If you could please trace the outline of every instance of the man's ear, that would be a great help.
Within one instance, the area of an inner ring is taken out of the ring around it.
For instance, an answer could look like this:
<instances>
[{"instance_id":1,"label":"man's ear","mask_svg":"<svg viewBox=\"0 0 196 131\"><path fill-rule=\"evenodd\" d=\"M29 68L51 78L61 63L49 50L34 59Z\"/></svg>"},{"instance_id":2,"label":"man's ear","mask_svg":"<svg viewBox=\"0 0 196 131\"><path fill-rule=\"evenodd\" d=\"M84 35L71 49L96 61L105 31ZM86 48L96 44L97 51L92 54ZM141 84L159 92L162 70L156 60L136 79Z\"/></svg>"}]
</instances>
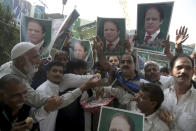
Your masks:
<instances>
[{"instance_id":1,"label":"man's ear","mask_svg":"<svg viewBox=\"0 0 196 131\"><path fill-rule=\"evenodd\" d=\"M155 108L157 105L157 101L151 101L151 104L154 109L155 109Z\"/></svg>"}]
</instances>

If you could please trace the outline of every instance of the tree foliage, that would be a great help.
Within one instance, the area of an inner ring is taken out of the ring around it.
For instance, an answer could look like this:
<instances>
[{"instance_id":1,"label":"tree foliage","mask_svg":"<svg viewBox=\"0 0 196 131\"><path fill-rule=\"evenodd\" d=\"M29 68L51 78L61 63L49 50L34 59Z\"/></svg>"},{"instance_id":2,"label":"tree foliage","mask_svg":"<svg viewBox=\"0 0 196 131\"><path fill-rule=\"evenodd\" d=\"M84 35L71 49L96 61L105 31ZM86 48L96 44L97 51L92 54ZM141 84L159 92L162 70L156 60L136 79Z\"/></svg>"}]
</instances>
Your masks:
<instances>
[{"instance_id":1,"label":"tree foliage","mask_svg":"<svg viewBox=\"0 0 196 131\"><path fill-rule=\"evenodd\" d=\"M0 65L10 60L10 53L12 48L15 44L19 42L19 28L17 28L17 27L14 21L13 22L13 17L9 7L2 7L1 2L0 4Z\"/></svg>"}]
</instances>

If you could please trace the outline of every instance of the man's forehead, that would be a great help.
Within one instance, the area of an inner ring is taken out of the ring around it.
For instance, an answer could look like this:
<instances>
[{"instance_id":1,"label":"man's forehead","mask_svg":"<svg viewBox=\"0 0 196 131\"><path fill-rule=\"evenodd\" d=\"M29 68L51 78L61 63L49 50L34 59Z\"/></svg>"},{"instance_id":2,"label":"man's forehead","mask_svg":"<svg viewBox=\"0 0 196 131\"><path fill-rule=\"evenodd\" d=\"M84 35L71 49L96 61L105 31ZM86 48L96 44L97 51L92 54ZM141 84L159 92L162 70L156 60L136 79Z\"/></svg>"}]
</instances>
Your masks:
<instances>
[{"instance_id":1,"label":"man's forehead","mask_svg":"<svg viewBox=\"0 0 196 131\"><path fill-rule=\"evenodd\" d=\"M192 68L192 64L191 60L187 59L189 58L183 57L179 57L181 58L176 59L175 64L175 66L184 66L182 65L187 66L191 66Z\"/></svg>"},{"instance_id":2,"label":"man's forehead","mask_svg":"<svg viewBox=\"0 0 196 131\"><path fill-rule=\"evenodd\" d=\"M126 54L122 56L121 60L133 60L132 56L127 54Z\"/></svg>"},{"instance_id":3,"label":"man's forehead","mask_svg":"<svg viewBox=\"0 0 196 131\"><path fill-rule=\"evenodd\" d=\"M151 68L155 68L158 69L158 66L154 64L150 64L152 65L147 66L147 69Z\"/></svg>"}]
</instances>

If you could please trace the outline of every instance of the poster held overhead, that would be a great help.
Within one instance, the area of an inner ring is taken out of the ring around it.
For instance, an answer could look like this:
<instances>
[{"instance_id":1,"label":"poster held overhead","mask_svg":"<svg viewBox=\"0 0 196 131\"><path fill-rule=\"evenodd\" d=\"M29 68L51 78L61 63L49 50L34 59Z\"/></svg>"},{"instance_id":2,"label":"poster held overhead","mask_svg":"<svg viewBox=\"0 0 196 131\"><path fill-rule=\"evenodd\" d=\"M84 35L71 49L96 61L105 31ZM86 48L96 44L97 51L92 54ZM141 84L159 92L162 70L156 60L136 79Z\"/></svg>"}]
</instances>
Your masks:
<instances>
[{"instance_id":1,"label":"poster held overhead","mask_svg":"<svg viewBox=\"0 0 196 131\"><path fill-rule=\"evenodd\" d=\"M169 26L170 24L173 7L174 2L165 2L161 3L152 3L138 4L137 15L137 40L135 44L135 47L154 51L161 52L163 51L163 48L160 43L161 40L166 40L167 35L169 30Z\"/></svg>"},{"instance_id":2,"label":"poster held overhead","mask_svg":"<svg viewBox=\"0 0 196 131\"><path fill-rule=\"evenodd\" d=\"M29 41L30 42L36 45L37 45L40 50L41 58L44 59L50 57L50 52L49 47L51 40L51 33L52 21L43 19L36 19L31 17L23 16L22 17L21 21L20 34L20 41L23 42Z\"/></svg>"},{"instance_id":3,"label":"poster held overhead","mask_svg":"<svg viewBox=\"0 0 196 131\"><path fill-rule=\"evenodd\" d=\"M99 36L104 45L104 49L103 50L105 55L122 55L125 51L125 19L123 18L102 18L98 17L97 20L97 36Z\"/></svg>"},{"instance_id":4,"label":"poster held overhead","mask_svg":"<svg viewBox=\"0 0 196 131\"><path fill-rule=\"evenodd\" d=\"M66 17L66 18L60 27L56 34L56 35L52 41L50 45L49 49L54 48L60 50L62 49L67 36L66 33L71 32L71 30L70 29L73 24L79 16L79 14L77 10L75 9L74 9L69 16Z\"/></svg>"}]
</instances>

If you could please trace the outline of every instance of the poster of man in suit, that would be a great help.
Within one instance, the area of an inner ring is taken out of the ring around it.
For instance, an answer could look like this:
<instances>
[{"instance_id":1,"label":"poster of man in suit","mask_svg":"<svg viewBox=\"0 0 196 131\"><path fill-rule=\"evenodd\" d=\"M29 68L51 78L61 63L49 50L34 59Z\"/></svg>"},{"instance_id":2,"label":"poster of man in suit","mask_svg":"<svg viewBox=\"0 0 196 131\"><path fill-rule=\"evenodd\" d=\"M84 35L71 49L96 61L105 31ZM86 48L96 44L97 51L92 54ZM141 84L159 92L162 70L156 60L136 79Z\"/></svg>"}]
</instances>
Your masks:
<instances>
[{"instance_id":1,"label":"poster of man in suit","mask_svg":"<svg viewBox=\"0 0 196 131\"><path fill-rule=\"evenodd\" d=\"M169 26L170 24L173 7L173 2L166 2L162 3L138 4L137 24L137 40L135 46L138 48L146 49L156 51L162 51L162 47L160 43L161 40L165 40L169 30Z\"/></svg>"}]
</instances>

